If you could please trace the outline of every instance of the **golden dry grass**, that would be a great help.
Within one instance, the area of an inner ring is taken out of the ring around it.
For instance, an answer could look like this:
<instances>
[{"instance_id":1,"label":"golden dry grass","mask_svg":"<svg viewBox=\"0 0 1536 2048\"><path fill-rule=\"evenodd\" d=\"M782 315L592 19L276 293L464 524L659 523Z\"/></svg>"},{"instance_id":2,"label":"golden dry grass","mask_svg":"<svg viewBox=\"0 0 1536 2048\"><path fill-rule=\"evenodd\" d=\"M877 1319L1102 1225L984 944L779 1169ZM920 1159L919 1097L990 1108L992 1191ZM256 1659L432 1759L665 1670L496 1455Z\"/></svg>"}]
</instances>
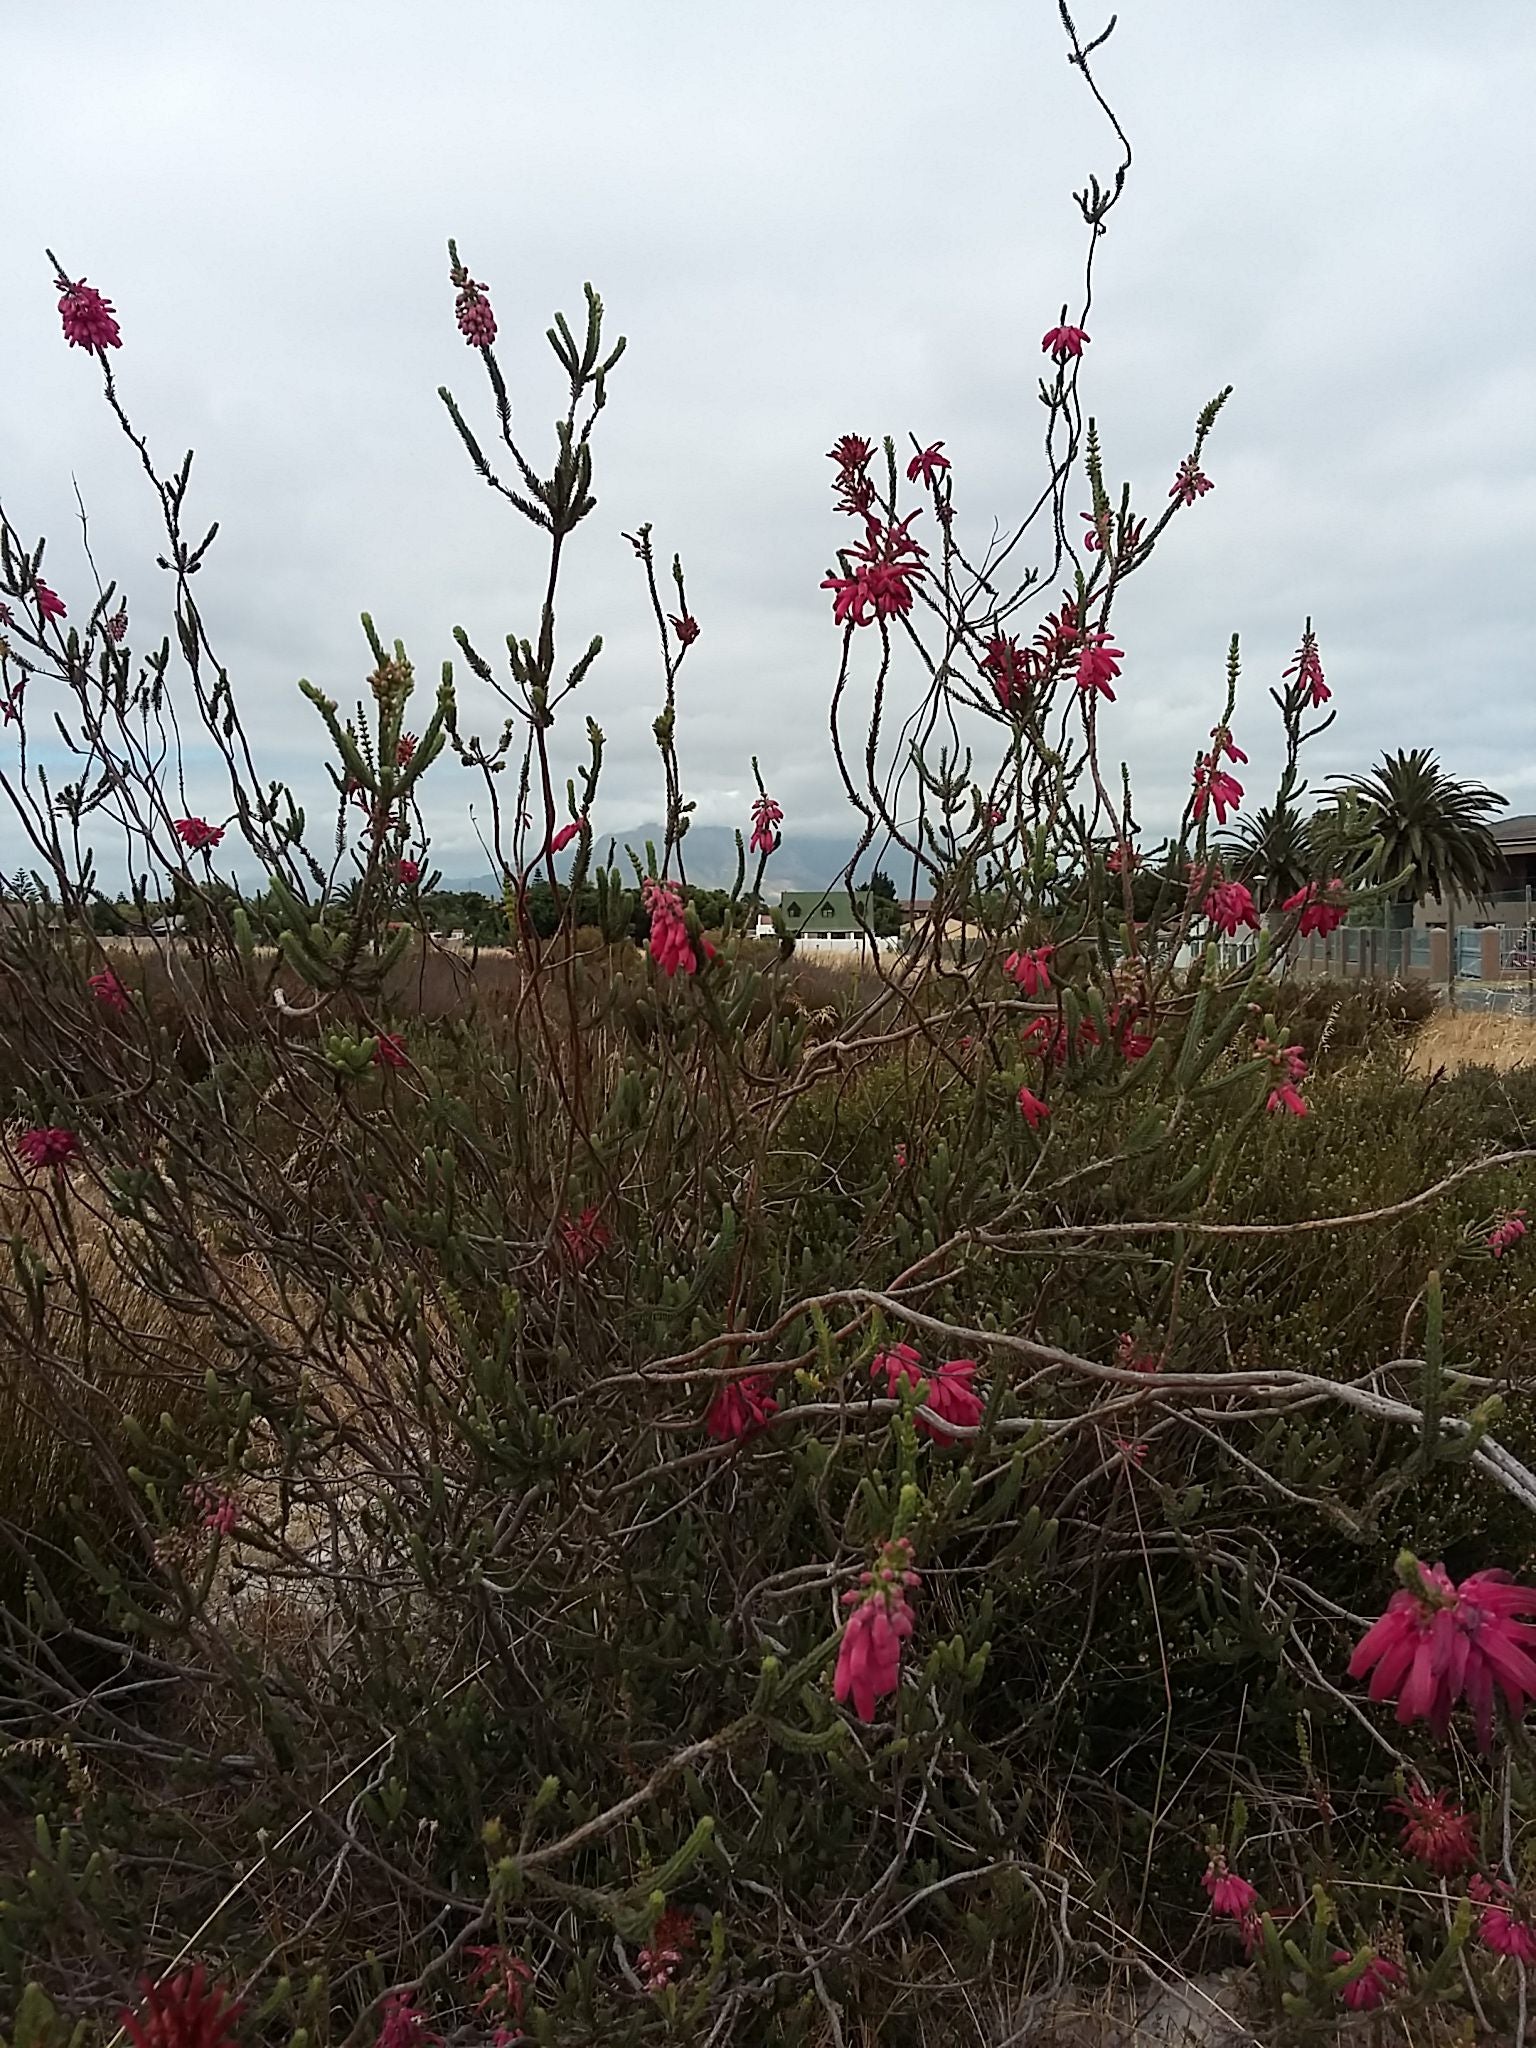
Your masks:
<instances>
[{"instance_id":1,"label":"golden dry grass","mask_svg":"<svg viewBox=\"0 0 1536 2048\"><path fill-rule=\"evenodd\" d=\"M1412 1064L1415 1071L1427 1075L1443 1068L1448 1074L1473 1065L1505 1071L1536 1061L1536 1019L1511 1013L1463 1010L1455 1014L1441 1008L1420 1028L1413 1045Z\"/></svg>"}]
</instances>

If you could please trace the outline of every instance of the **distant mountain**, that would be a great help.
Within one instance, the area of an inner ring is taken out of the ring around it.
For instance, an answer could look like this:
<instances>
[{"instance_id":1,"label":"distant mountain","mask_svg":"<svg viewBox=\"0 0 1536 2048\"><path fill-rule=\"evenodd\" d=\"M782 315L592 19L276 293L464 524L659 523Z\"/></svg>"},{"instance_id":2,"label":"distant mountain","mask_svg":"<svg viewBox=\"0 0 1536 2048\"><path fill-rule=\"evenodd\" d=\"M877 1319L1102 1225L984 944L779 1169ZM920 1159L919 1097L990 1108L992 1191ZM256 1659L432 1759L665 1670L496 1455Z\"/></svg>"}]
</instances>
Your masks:
<instances>
[{"instance_id":1,"label":"distant mountain","mask_svg":"<svg viewBox=\"0 0 1536 2048\"><path fill-rule=\"evenodd\" d=\"M837 834L791 833L770 859L764 877L764 891L801 890L825 886L839 879L858 841L856 831ZM694 823L682 844L688 880L705 887L730 887L738 871L735 838L732 828ZM614 862L627 870L626 845L632 847L643 863L647 839L659 848L665 832L659 823L647 823L614 834ZM483 873L474 877L444 879L446 888L499 895L500 883L494 875ZM859 860L860 880L879 864L873 847ZM594 859L608 859L609 836L598 834L594 841ZM570 852L557 858L557 870L568 873ZM748 853L747 877L750 881L756 859ZM899 890L902 879L892 873Z\"/></svg>"}]
</instances>

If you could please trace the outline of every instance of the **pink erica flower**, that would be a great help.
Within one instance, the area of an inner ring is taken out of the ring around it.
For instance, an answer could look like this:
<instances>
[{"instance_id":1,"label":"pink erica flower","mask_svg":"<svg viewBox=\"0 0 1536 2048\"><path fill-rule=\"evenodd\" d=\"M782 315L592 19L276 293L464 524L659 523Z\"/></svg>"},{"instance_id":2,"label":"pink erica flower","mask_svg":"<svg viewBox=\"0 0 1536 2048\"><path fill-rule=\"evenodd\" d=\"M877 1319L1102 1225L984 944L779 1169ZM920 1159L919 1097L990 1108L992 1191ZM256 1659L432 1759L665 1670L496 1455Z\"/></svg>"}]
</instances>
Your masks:
<instances>
[{"instance_id":1,"label":"pink erica flower","mask_svg":"<svg viewBox=\"0 0 1536 2048\"><path fill-rule=\"evenodd\" d=\"M1036 948L1012 952L1005 961L1004 970L1028 998L1050 993L1051 987L1049 965L1055 949L1050 943Z\"/></svg>"},{"instance_id":2,"label":"pink erica flower","mask_svg":"<svg viewBox=\"0 0 1536 2048\"><path fill-rule=\"evenodd\" d=\"M237 1508L233 1498L221 1492L209 1482L198 1480L190 1490L189 1498L203 1528L224 1535L231 1534L237 1519Z\"/></svg>"},{"instance_id":3,"label":"pink erica flower","mask_svg":"<svg viewBox=\"0 0 1536 2048\"><path fill-rule=\"evenodd\" d=\"M396 879L402 886L411 887L418 883L421 873L421 865L416 859L404 855L396 862Z\"/></svg>"},{"instance_id":4,"label":"pink erica flower","mask_svg":"<svg viewBox=\"0 0 1536 2048\"><path fill-rule=\"evenodd\" d=\"M158 1984L146 1976L140 1979L141 2003L137 2012L120 2014L120 2026L135 2048L238 2048L235 2029L244 2009L222 1985L208 1983L206 1968L200 1964Z\"/></svg>"},{"instance_id":5,"label":"pink erica flower","mask_svg":"<svg viewBox=\"0 0 1536 2048\"><path fill-rule=\"evenodd\" d=\"M534 1978L529 1964L502 1944L470 1946L464 1952L475 1964L471 1979L471 1988L478 1993L476 2012L493 2012L499 2017L518 2022L523 2018L527 1989Z\"/></svg>"},{"instance_id":6,"label":"pink erica flower","mask_svg":"<svg viewBox=\"0 0 1536 2048\"><path fill-rule=\"evenodd\" d=\"M429 2028L426 2017L415 2007L415 1993L410 1991L392 1993L385 1999L375 2048L433 2048L442 2038Z\"/></svg>"},{"instance_id":7,"label":"pink erica flower","mask_svg":"<svg viewBox=\"0 0 1536 2048\"><path fill-rule=\"evenodd\" d=\"M1330 699L1332 694L1325 681L1315 637L1309 627L1304 633L1302 641L1292 662L1283 673L1286 680L1294 678L1296 690L1304 695L1312 708L1317 708Z\"/></svg>"},{"instance_id":8,"label":"pink erica flower","mask_svg":"<svg viewBox=\"0 0 1536 2048\"><path fill-rule=\"evenodd\" d=\"M926 551L907 532L916 513L885 526L872 517L866 519L866 540L842 552L846 574L838 576L829 573L820 587L834 591L834 623L861 627L889 617L907 615L914 601L913 581L925 574Z\"/></svg>"},{"instance_id":9,"label":"pink erica flower","mask_svg":"<svg viewBox=\"0 0 1536 2048\"><path fill-rule=\"evenodd\" d=\"M867 1722L873 1720L878 1700L898 1690L902 1644L912 1635L914 1623L907 1602L908 1590L919 1585L919 1576L911 1567L912 1547L904 1537L884 1544L873 1569L861 1575L860 1588L843 1595L843 1604L851 1610L843 1626L834 1679L834 1698L840 1703L851 1700L858 1717Z\"/></svg>"},{"instance_id":10,"label":"pink erica flower","mask_svg":"<svg viewBox=\"0 0 1536 2048\"><path fill-rule=\"evenodd\" d=\"M1122 650L1112 644L1109 632L1097 631L1084 635L1077 665L1076 678L1078 690L1088 693L1098 693L1115 702L1115 693L1111 682L1122 674L1119 665L1124 656Z\"/></svg>"},{"instance_id":11,"label":"pink erica flower","mask_svg":"<svg viewBox=\"0 0 1536 2048\"><path fill-rule=\"evenodd\" d=\"M1536 1695L1536 1628L1520 1617L1536 1612L1536 1590L1515 1583L1505 1571L1479 1571L1455 1585L1441 1564L1425 1568L1406 1550L1397 1563L1403 1585L1352 1654L1348 1675L1357 1680L1371 1672L1370 1697L1378 1701L1396 1697L1399 1724L1423 1717L1442 1740L1448 1736L1453 1706L1464 1697L1470 1707L1480 1749L1486 1752L1492 1743L1495 1688L1501 1694L1512 1720L1522 1719L1528 1698Z\"/></svg>"},{"instance_id":12,"label":"pink erica flower","mask_svg":"<svg viewBox=\"0 0 1536 2048\"><path fill-rule=\"evenodd\" d=\"M1064 661L1079 643L1080 623L1078 608L1073 600L1065 597L1057 613L1047 614L1036 634L1034 645L1043 666L1048 669Z\"/></svg>"},{"instance_id":13,"label":"pink erica flower","mask_svg":"<svg viewBox=\"0 0 1536 2048\"><path fill-rule=\"evenodd\" d=\"M1027 695L1034 663L1031 650L1020 649L1016 636L995 635L987 641L979 666L990 682L999 704L1005 711L1019 709Z\"/></svg>"},{"instance_id":14,"label":"pink erica flower","mask_svg":"<svg viewBox=\"0 0 1536 2048\"><path fill-rule=\"evenodd\" d=\"M563 826L554 833L551 839L549 850L552 855L558 855L580 835L584 820L578 819Z\"/></svg>"},{"instance_id":15,"label":"pink erica flower","mask_svg":"<svg viewBox=\"0 0 1536 2048\"><path fill-rule=\"evenodd\" d=\"M1213 749L1211 755L1202 757L1195 765L1193 777L1193 811L1197 819L1204 818L1209 809L1215 808L1218 826L1225 824L1229 811L1235 811L1241 804L1244 794L1242 785L1220 767L1218 750Z\"/></svg>"},{"instance_id":16,"label":"pink erica flower","mask_svg":"<svg viewBox=\"0 0 1536 2048\"><path fill-rule=\"evenodd\" d=\"M1192 506L1197 499L1213 489L1214 485L1198 466L1196 459L1192 456L1184 459L1180 465L1168 495L1170 499L1178 499L1184 506Z\"/></svg>"},{"instance_id":17,"label":"pink erica flower","mask_svg":"<svg viewBox=\"0 0 1536 2048\"><path fill-rule=\"evenodd\" d=\"M470 279L461 266L453 281L460 285L455 304L455 313L457 324L468 345L484 350L493 346L497 335L497 322L492 308L485 294L487 287Z\"/></svg>"},{"instance_id":18,"label":"pink erica flower","mask_svg":"<svg viewBox=\"0 0 1536 2048\"><path fill-rule=\"evenodd\" d=\"M1145 1374L1156 1374L1161 1368L1161 1359L1157 1352L1142 1350L1129 1332L1121 1334L1117 1340L1114 1363L1122 1369Z\"/></svg>"},{"instance_id":19,"label":"pink erica flower","mask_svg":"<svg viewBox=\"0 0 1536 2048\"><path fill-rule=\"evenodd\" d=\"M707 1433L719 1442L742 1441L764 1428L778 1410L778 1402L771 1392L772 1379L766 1373L750 1373L720 1385L707 1411L705 1422Z\"/></svg>"},{"instance_id":20,"label":"pink erica flower","mask_svg":"<svg viewBox=\"0 0 1536 2048\"><path fill-rule=\"evenodd\" d=\"M29 1166L37 1170L61 1168L80 1156L81 1148L76 1133L64 1127L37 1127L20 1132L15 1141L16 1151Z\"/></svg>"},{"instance_id":21,"label":"pink erica flower","mask_svg":"<svg viewBox=\"0 0 1536 2048\"><path fill-rule=\"evenodd\" d=\"M1224 725L1211 729L1210 737L1214 743L1209 756L1214 764L1226 759L1246 765L1248 758L1245 752L1235 745L1230 730Z\"/></svg>"},{"instance_id":22,"label":"pink erica flower","mask_svg":"<svg viewBox=\"0 0 1536 2048\"><path fill-rule=\"evenodd\" d=\"M1479 1874L1472 1877L1468 1887L1471 1897L1483 1907L1478 1924L1479 1937L1485 1946L1499 1956L1512 1958L1528 1965L1536 1962L1536 1927L1532 1923L1531 1906L1502 1880L1489 1881Z\"/></svg>"},{"instance_id":23,"label":"pink erica flower","mask_svg":"<svg viewBox=\"0 0 1536 2048\"><path fill-rule=\"evenodd\" d=\"M944 443L940 441L929 445L914 456L907 466L908 481L916 482L920 477L926 487L933 487L939 473L951 469L950 460L941 453Z\"/></svg>"},{"instance_id":24,"label":"pink erica flower","mask_svg":"<svg viewBox=\"0 0 1536 2048\"><path fill-rule=\"evenodd\" d=\"M1234 937L1243 926L1256 931L1260 928L1259 916L1250 891L1245 884L1239 882L1217 881L1205 897L1202 907L1207 919L1228 937Z\"/></svg>"},{"instance_id":25,"label":"pink erica flower","mask_svg":"<svg viewBox=\"0 0 1536 2048\"><path fill-rule=\"evenodd\" d=\"M1479 1861L1475 1820L1444 1793L1430 1793L1421 1785L1409 1785L1402 1799L1391 1803L1393 1809L1403 1817L1402 1838L1407 1853L1440 1875L1452 1876L1470 1869Z\"/></svg>"},{"instance_id":26,"label":"pink erica flower","mask_svg":"<svg viewBox=\"0 0 1536 2048\"><path fill-rule=\"evenodd\" d=\"M1243 1914L1238 1921L1238 1930L1246 1960L1252 1961L1263 1942L1263 1925L1261 1913L1255 1907Z\"/></svg>"},{"instance_id":27,"label":"pink erica flower","mask_svg":"<svg viewBox=\"0 0 1536 2048\"><path fill-rule=\"evenodd\" d=\"M1299 1083L1307 1077L1307 1060L1300 1045L1278 1047L1261 1038L1255 1049L1261 1053L1268 1053L1274 1065L1276 1080L1265 1106L1270 1114L1286 1113L1300 1117L1308 1113L1307 1105L1299 1092Z\"/></svg>"},{"instance_id":28,"label":"pink erica flower","mask_svg":"<svg viewBox=\"0 0 1536 2048\"><path fill-rule=\"evenodd\" d=\"M1405 1974L1401 1966L1392 1960L1373 1954L1360 1973L1342 1986L1339 1994L1345 2006L1352 2011L1371 2011L1382 2007L1391 1992L1403 1985ZM1350 1962L1352 1958L1348 1950L1334 1949L1330 1958L1336 1967Z\"/></svg>"},{"instance_id":29,"label":"pink erica flower","mask_svg":"<svg viewBox=\"0 0 1536 2048\"><path fill-rule=\"evenodd\" d=\"M73 283L61 276L54 281L63 291L58 303L64 335L69 345L97 352L121 346L121 334L111 303L97 290L82 280Z\"/></svg>"},{"instance_id":30,"label":"pink erica flower","mask_svg":"<svg viewBox=\"0 0 1536 2048\"><path fill-rule=\"evenodd\" d=\"M653 1992L665 1988L683 1967L696 1938L696 1928L692 1917L682 1909L668 1908L661 1913L647 1944L638 1951L637 1964L645 1989Z\"/></svg>"},{"instance_id":31,"label":"pink erica flower","mask_svg":"<svg viewBox=\"0 0 1536 2048\"><path fill-rule=\"evenodd\" d=\"M87 986L103 1009L118 1015L125 1014L132 1005L128 991L114 970L105 969L88 977Z\"/></svg>"},{"instance_id":32,"label":"pink erica flower","mask_svg":"<svg viewBox=\"0 0 1536 2048\"><path fill-rule=\"evenodd\" d=\"M557 1226L563 1252L577 1270L582 1270L612 1244L611 1232L601 1220L598 1206L590 1205L576 1216L562 1216Z\"/></svg>"},{"instance_id":33,"label":"pink erica flower","mask_svg":"<svg viewBox=\"0 0 1536 2048\"><path fill-rule=\"evenodd\" d=\"M894 1169L898 1172L905 1172L908 1167L908 1149L905 1142L898 1141L893 1148L893 1159Z\"/></svg>"},{"instance_id":34,"label":"pink erica flower","mask_svg":"<svg viewBox=\"0 0 1536 2048\"><path fill-rule=\"evenodd\" d=\"M1052 1114L1047 1103L1024 1084L1018 1089L1017 1100L1018 1108L1025 1121L1032 1130L1037 1129Z\"/></svg>"},{"instance_id":35,"label":"pink erica flower","mask_svg":"<svg viewBox=\"0 0 1536 2048\"><path fill-rule=\"evenodd\" d=\"M682 616L669 615L669 621L681 646L686 648L698 639L701 629L697 620L690 613Z\"/></svg>"},{"instance_id":36,"label":"pink erica flower","mask_svg":"<svg viewBox=\"0 0 1536 2048\"><path fill-rule=\"evenodd\" d=\"M1310 882L1282 902L1281 907L1286 913L1299 912L1297 935L1304 937L1314 934L1326 936L1343 923L1348 911L1348 901L1341 878L1335 877L1326 883Z\"/></svg>"},{"instance_id":37,"label":"pink erica flower","mask_svg":"<svg viewBox=\"0 0 1536 2048\"><path fill-rule=\"evenodd\" d=\"M105 620L105 629L109 638L114 645L121 645L126 635L128 624L127 603L123 603L117 611Z\"/></svg>"},{"instance_id":38,"label":"pink erica flower","mask_svg":"<svg viewBox=\"0 0 1536 2048\"><path fill-rule=\"evenodd\" d=\"M407 731L398 738L396 749L396 767L404 767L409 765L413 758L418 744L418 736Z\"/></svg>"},{"instance_id":39,"label":"pink erica flower","mask_svg":"<svg viewBox=\"0 0 1536 2048\"><path fill-rule=\"evenodd\" d=\"M1083 512L1080 516L1087 526L1082 541L1085 552L1092 554L1108 548L1111 525L1111 515L1107 507L1100 513Z\"/></svg>"},{"instance_id":40,"label":"pink erica flower","mask_svg":"<svg viewBox=\"0 0 1536 2048\"><path fill-rule=\"evenodd\" d=\"M374 1065L393 1070L401 1070L410 1064L405 1040L399 1033L381 1032L377 1035L373 1059Z\"/></svg>"},{"instance_id":41,"label":"pink erica flower","mask_svg":"<svg viewBox=\"0 0 1536 2048\"><path fill-rule=\"evenodd\" d=\"M885 1378L887 1395L894 1397L903 1381L915 1383L926 1378L929 1388L922 1404L942 1420L967 1429L979 1426L984 1404L972 1385L977 1368L973 1360L948 1360L928 1371L922 1367L919 1355L912 1346L898 1344L877 1355L871 1364L871 1378ZM915 1419L919 1433L939 1442L954 1441L947 1431L936 1428L921 1412Z\"/></svg>"},{"instance_id":42,"label":"pink erica flower","mask_svg":"<svg viewBox=\"0 0 1536 2048\"><path fill-rule=\"evenodd\" d=\"M218 847L224 836L224 828L213 825L201 817L184 817L173 821L175 833L188 849L195 852L212 850Z\"/></svg>"},{"instance_id":43,"label":"pink erica flower","mask_svg":"<svg viewBox=\"0 0 1536 2048\"><path fill-rule=\"evenodd\" d=\"M1210 1899L1210 1910L1214 1915L1240 1920L1255 1907L1258 1895L1252 1884L1231 1870L1224 1854L1218 1851L1211 1859L1201 1881Z\"/></svg>"},{"instance_id":44,"label":"pink erica flower","mask_svg":"<svg viewBox=\"0 0 1536 2048\"><path fill-rule=\"evenodd\" d=\"M1509 1250L1527 1234L1526 1209L1520 1208L1507 1213L1498 1220L1490 1232L1488 1242L1490 1253L1497 1258Z\"/></svg>"},{"instance_id":45,"label":"pink erica flower","mask_svg":"<svg viewBox=\"0 0 1536 2048\"><path fill-rule=\"evenodd\" d=\"M1058 364L1064 364L1068 359L1080 357L1084 346L1090 342L1090 336L1080 326L1061 324L1047 331L1042 340L1042 351L1051 355Z\"/></svg>"},{"instance_id":46,"label":"pink erica flower","mask_svg":"<svg viewBox=\"0 0 1536 2048\"><path fill-rule=\"evenodd\" d=\"M677 884L647 878L642 889L642 901L650 917L649 952L658 968L669 977L681 972L687 975L697 973L699 964L684 917L681 893Z\"/></svg>"},{"instance_id":47,"label":"pink erica flower","mask_svg":"<svg viewBox=\"0 0 1536 2048\"><path fill-rule=\"evenodd\" d=\"M783 818L782 808L766 794L760 794L753 802L751 811L752 831L749 844L752 851L766 857L772 854L780 844L780 828Z\"/></svg>"},{"instance_id":48,"label":"pink erica flower","mask_svg":"<svg viewBox=\"0 0 1536 2048\"><path fill-rule=\"evenodd\" d=\"M45 621L67 617L67 609L63 600L40 578L34 578L33 590L39 612Z\"/></svg>"},{"instance_id":49,"label":"pink erica flower","mask_svg":"<svg viewBox=\"0 0 1536 2048\"><path fill-rule=\"evenodd\" d=\"M849 434L841 436L827 455L837 466L838 474L834 487L840 510L852 516L867 516L873 502L874 488L865 472L873 452L871 443L862 436Z\"/></svg>"}]
</instances>

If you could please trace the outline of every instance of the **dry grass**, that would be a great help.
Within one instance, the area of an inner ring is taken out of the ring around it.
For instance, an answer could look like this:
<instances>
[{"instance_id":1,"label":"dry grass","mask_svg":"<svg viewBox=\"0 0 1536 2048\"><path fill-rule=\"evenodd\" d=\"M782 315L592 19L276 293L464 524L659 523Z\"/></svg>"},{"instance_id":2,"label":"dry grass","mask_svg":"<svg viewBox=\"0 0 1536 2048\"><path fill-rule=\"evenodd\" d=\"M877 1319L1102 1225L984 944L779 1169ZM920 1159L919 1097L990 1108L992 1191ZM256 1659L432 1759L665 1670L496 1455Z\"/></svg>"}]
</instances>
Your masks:
<instances>
[{"instance_id":1,"label":"dry grass","mask_svg":"<svg viewBox=\"0 0 1536 2048\"><path fill-rule=\"evenodd\" d=\"M1464 1011L1454 1014L1442 1008L1421 1027L1413 1043L1412 1064L1415 1071L1427 1075L1442 1069L1451 1074L1466 1066L1481 1066L1504 1072L1536 1061L1536 1019L1506 1012Z\"/></svg>"}]
</instances>

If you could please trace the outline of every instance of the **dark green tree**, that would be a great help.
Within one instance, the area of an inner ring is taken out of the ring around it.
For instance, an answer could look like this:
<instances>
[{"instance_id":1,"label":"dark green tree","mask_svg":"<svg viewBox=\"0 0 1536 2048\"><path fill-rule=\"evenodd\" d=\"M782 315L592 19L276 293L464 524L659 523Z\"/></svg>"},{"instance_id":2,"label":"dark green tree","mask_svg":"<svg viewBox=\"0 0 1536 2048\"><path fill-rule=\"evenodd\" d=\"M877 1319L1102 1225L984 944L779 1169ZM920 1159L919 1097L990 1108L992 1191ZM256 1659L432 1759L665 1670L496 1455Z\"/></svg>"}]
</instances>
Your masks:
<instances>
[{"instance_id":1,"label":"dark green tree","mask_svg":"<svg viewBox=\"0 0 1536 2048\"><path fill-rule=\"evenodd\" d=\"M1370 775L1337 778L1339 793L1353 808L1366 873L1380 883L1405 875L1394 896L1399 908L1451 893L1465 900L1487 895L1503 859L1487 820L1505 807L1506 798L1481 784L1446 776L1430 748L1385 754Z\"/></svg>"}]
</instances>

